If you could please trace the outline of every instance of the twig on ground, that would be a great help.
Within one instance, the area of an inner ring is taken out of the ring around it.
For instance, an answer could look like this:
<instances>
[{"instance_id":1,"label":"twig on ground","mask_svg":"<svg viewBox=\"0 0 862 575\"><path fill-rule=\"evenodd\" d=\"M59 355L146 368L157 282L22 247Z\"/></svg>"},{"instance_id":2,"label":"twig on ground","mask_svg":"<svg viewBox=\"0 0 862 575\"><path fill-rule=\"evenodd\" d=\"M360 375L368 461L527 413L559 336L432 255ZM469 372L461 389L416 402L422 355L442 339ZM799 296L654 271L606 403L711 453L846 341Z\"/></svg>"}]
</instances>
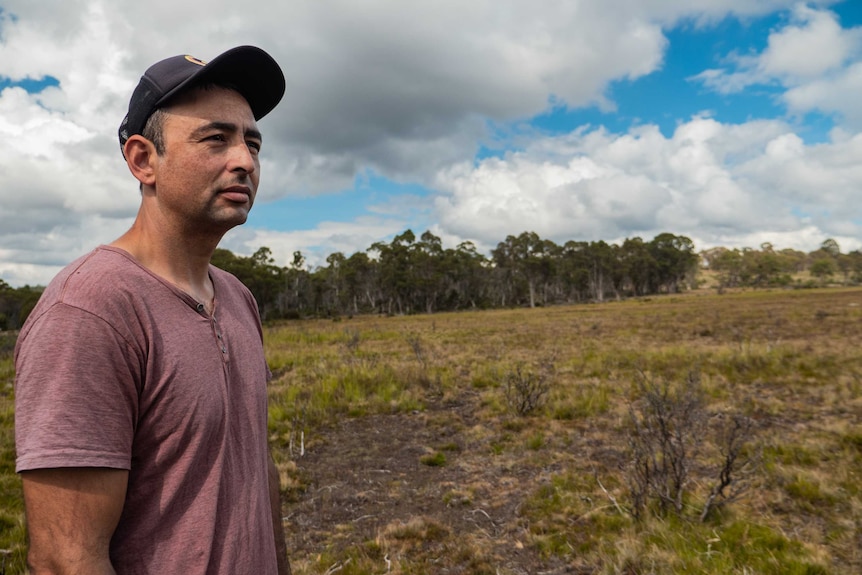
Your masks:
<instances>
[{"instance_id":1,"label":"twig on ground","mask_svg":"<svg viewBox=\"0 0 862 575\"><path fill-rule=\"evenodd\" d=\"M597 482L599 486L620 514L626 515L624 511L617 501L615 497L604 487L598 476L598 472L594 469L594 475Z\"/></svg>"},{"instance_id":2,"label":"twig on ground","mask_svg":"<svg viewBox=\"0 0 862 575\"><path fill-rule=\"evenodd\" d=\"M497 525L487 512L482 509L478 508L468 512L471 517L466 517L464 518L476 524L476 527L489 538L492 538L497 536L499 532L498 526ZM482 528L478 521L475 520L474 517L476 513L480 513L485 516L490 523L493 528L493 534Z\"/></svg>"},{"instance_id":3,"label":"twig on ground","mask_svg":"<svg viewBox=\"0 0 862 575\"><path fill-rule=\"evenodd\" d=\"M344 562L339 562L332 565L323 575L331 575L341 570L353 560L349 558Z\"/></svg>"}]
</instances>

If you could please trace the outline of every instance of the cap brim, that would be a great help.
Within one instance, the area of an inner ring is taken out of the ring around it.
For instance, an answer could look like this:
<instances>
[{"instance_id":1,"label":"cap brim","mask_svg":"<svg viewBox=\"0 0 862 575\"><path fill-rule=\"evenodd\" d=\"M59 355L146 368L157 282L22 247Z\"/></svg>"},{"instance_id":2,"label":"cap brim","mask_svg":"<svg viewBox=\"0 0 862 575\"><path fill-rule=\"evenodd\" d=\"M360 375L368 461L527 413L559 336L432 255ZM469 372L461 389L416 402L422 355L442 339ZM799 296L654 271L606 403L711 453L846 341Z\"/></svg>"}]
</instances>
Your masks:
<instances>
[{"instance_id":1,"label":"cap brim","mask_svg":"<svg viewBox=\"0 0 862 575\"><path fill-rule=\"evenodd\" d=\"M196 85L211 83L228 85L237 90L247 101L257 121L274 109L283 97L286 87L285 79L281 68L271 56L261 49L253 46L239 46L223 53L201 67L199 71L182 82L160 98L156 103L155 108L165 105L171 98Z\"/></svg>"}]
</instances>

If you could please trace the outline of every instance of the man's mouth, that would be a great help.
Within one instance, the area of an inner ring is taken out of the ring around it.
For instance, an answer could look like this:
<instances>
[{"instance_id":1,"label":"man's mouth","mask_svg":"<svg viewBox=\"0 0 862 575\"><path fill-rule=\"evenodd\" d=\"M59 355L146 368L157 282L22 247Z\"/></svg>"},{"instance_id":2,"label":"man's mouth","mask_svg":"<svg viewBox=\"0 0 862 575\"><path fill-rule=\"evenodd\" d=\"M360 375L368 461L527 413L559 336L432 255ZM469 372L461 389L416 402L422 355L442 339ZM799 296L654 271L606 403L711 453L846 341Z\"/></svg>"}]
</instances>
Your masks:
<instances>
[{"instance_id":1,"label":"man's mouth","mask_svg":"<svg viewBox=\"0 0 862 575\"><path fill-rule=\"evenodd\" d=\"M251 199L251 190L245 186L232 186L221 190L220 195L229 201L236 203L248 203Z\"/></svg>"}]
</instances>

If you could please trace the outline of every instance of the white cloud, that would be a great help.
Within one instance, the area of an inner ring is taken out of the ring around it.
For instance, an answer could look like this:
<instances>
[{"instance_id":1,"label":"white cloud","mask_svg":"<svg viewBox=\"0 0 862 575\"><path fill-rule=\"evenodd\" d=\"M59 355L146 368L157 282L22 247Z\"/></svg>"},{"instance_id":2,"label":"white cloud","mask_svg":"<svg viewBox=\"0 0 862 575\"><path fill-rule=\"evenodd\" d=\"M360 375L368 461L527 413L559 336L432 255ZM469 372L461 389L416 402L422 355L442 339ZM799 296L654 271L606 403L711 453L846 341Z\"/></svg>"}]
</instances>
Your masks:
<instances>
[{"instance_id":1,"label":"white cloud","mask_svg":"<svg viewBox=\"0 0 862 575\"><path fill-rule=\"evenodd\" d=\"M340 252L348 256L358 251L363 251L381 238L396 235L404 230L404 221L394 218L364 217L354 222L345 223L325 221L320 223L313 229L286 232L282 231L239 228L230 232L219 246L241 254L250 254L262 246L269 248L277 265L283 266L293 261L293 252L301 251L307 267L312 268L326 265L326 258L333 253Z\"/></svg>"},{"instance_id":2,"label":"white cloud","mask_svg":"<svg viewBox=\"0 0 862 575\"><path fill-rule=\"evenodd\" d=\"M0 277L12 285L44 284L65 264L97 244L113 240L129 226L137 204L137 189L120 172L126 169L115 160L109 161L105 151L94 144L94 133L61 113L43 108L37 98L16 87L0 92ZM110 152L119 154L113 146Z\"/></svg>"},{"instance_id":3,"label":"white cloud","mask_svg":"<svg viewBox=\"0 0 862 575\"><path fill-rule=\"evenodd\" d=\"M862 87L862 28L842 28L835 13L824 9L816 9L800 3L793 10L791 20L783 27L769 34L767 46L761 54L747 55L730 54L728 58L731 68L705 70L693 78L722 94L733 94L755 85L778 85L786 90L780 96L791 114L805 114L815 110L829 114L839 113L846 123L857 128L862 127L862 114L857 103L857 95Z\"/></svg>"},{"instance_id":4,"label":"white cloud","mask_svg":"<svg viewBox=\"0 0 862 575\"><path fill-rule=\"evenodd\" d=\"M858 105L859 96L862 92L862 60L849 66L839 74L825 77L805 83L787 90L783 97L788 107L792 112L803 113L813 110L817 110L828 113L836 112L842 115L846 125L857 129L862 127L862 108Z\"/></svg>"},{"instance_id":5,"label":"white cloud","mask_svg":"<svg viewBox=\"0 0 862 575\"><path fill-rule=\"evenodd\" d=\"M501 159L488 159L475 166L464 164L440 173L438 186L448 192L437 199L440 227L452 234L491 244L513 233L530 230L555 241L607 239L640 236L647 240L664 231L687 235L703 247L719 245L744 245L751 237L783 246L812 248L828 237L835 237L846 250L860 247L862 212L857 200L857 191L862 185L862 135L827 144L807 146L781 122L763 121L734 126L696 117L678 128L669 139L648 125L623 136L599 130L553 139Z\"/></svg>"},{"instance_id":6,"label":"white cloud","mask_svg":"<svg viewBox=\"0 0 862 575\"><path fill-rule=\"evenodd\" d=\"M850 56L857 52L860 39L858 30L843 30L832 12L814 10L804 5L798 5L794 11L794 19L796 23L770 35L767 48L761 56L757 65L764 74L772 77L787 78L792 81L820 76L841 67Z\"/></svg>"}]
</instances>

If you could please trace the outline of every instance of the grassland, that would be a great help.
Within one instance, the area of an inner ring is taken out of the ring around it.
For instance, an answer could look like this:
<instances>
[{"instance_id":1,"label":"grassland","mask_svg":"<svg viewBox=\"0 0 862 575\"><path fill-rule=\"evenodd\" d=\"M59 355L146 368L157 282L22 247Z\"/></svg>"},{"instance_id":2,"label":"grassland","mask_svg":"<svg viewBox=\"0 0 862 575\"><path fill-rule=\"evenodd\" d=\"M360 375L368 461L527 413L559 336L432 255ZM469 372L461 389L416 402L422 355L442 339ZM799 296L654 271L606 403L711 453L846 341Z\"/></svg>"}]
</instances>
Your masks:
<instances>
[{"instance_id":1,"label":"grassland","mask_svg":"<svg viewBox=\"0 0 862 575\"><path fill-rule=\"evenodd\" d=\"M673 573L842 574L862 571L862 289L751 291L718 295L706 292L589 305L401 317L367 317L289 322L266 327L267 357L275 376L270 387L270 434L285 490L284 512L294 574L425 573ZM711 425L694 430L687 483L680 513L650 502L637 520L632 513L632 433L646 382L674 390L695 376L703 406L698 415ZM19 486L13 470L11 365L7 355L0 355L0 543L7 573L21 573L24 535ZM748 481L741 497L700 517L722 460L722 435L707 432L738 415L753 423L740 455L750 466L734 470L735 480ZM517 410L511 385L518 377L543 389L529 410Z\"/></svg>"},{"instance_id":2,"label":"grassland","mask_svg":"<svg viewBox=\"0 0 862 575\"><path fill-rule=\"evenodd\" d=\"M0 332L0 574L21 572L23 568L25 549L25 529L20 481L14 471L14 419L13 388L14 368L12 357L15 339L13 334Z\"/></svg>"}]
</instances>

